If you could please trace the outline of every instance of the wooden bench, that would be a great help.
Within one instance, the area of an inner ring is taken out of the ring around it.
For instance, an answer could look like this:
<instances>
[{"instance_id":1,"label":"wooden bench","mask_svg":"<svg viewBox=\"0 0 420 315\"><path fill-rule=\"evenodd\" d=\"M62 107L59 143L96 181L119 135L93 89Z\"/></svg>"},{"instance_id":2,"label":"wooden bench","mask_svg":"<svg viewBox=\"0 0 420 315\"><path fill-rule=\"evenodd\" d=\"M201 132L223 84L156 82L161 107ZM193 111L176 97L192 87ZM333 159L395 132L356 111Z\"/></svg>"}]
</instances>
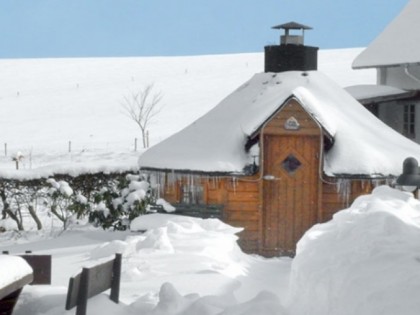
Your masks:
<instances>
[{"instance_id":1,"label":"wooden bench","mask_svg":"<svg viewBox=\"0 0 420 315\"><path fill-rule=\"evenodd\" d=\"M32 267L33 271L33 281L29 284L34 285L47 285L51 284L52 259L51 255L33 255L31 251L27 251L22 255L18 256L21 257ZM9 251L3 251L3 254L9 254Z\"/></svg>"},{"instance_id":2,"label":"wooden bench","mask_svg":"<svg viewBox=\"0 0 420 315\"><path fill-rule=\"evenodd\" d=\"M83 268L82 272L71 278L70 277L65 308L65 309L69 310L77 306L76 315L85 315L87 310L87 303L88 299L111 288L110 299L116 303L119 303L119 296L121 272L122 254L116 254L114 259L89 268Z\"/></svg>"},{"instance_id":3,"label":"wooden bench","mask_svg":"<svg viewBox=\"0 0 420 315\"><path fill-rule=\"evenodd\" d=\"M32 282L33 280L33 276L32 272L26 274L16 278L14 281L7 283L0 287L0 315L8 315L12 314L15 305L24 286ZM19 263L19 257L10 256L12 259L11 263Z\"/></svg>"}]
</instances>

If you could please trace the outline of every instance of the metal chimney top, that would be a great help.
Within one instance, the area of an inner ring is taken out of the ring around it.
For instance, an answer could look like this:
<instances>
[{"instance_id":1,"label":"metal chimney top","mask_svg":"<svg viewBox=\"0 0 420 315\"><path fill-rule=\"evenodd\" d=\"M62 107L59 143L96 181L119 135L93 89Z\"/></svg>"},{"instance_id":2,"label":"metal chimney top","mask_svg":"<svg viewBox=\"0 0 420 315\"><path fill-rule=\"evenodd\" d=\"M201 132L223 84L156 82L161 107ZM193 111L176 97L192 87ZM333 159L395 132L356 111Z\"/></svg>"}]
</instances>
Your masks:
<instances>
[{"instance_id":1,"label":"metal chimney top","mask_svg":"<svg viewBox=\"0 0 420 315\"><path fill-rule=\"evenodd\" d=\"M287 23L271 27L273 28L271 29L283 29L287 30L291 29L295 29L310 30L314 28L298 23L292 21Z\"/></svg>"},{"instance_id":2,"label":"metal chimney top","mask_svg":"<svg viewBox=\"0 0 420 315\"><path fill-rule=\"evenodd\" d=\"M272 29L283 29L285 30L285 34L280 37L280 44L283 45L303 45L304 43L304 31L306 30L310 30L313 28L308 26L298 23L292 21L284 24L276 25L278 26L273 26ZM301 35L290 35L290 30L302 30L302 31Z\"/></svg>"}]
</instances>

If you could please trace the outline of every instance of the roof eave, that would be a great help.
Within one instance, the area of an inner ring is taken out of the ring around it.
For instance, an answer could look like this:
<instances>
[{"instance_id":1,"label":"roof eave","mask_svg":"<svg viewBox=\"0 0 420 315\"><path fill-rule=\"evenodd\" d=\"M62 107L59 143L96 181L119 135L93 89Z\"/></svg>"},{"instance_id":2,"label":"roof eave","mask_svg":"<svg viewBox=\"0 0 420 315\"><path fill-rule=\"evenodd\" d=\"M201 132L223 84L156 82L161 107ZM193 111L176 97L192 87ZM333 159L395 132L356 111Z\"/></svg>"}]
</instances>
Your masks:
<instances>
[{"instance_id":1,"label":"roof eave","mask_svg":"<svg viewBox=\"0 0 420 315\"><path fill-rule=\"evenodd\" d=\"M339 173L334 173L331 175L326 175L326 176L335 178L340 179L361 180L387 180L396 178L396 176L391 174L387 175L381 174L382 173L368 174L359 174Z\"/></svg>"},{"instance_id":2,"label":"roof eave","mask_svg":"<svg viewBox=\"0 0 420 315\"><path fill-rule=\"evenodd\" d=\"M355 65L355 61L352 65L352 69L357 70L365 69L369 69L376 68L374 69L383 68L391 68L407 66L414 65L420 65L420 61L416 62L409 62L399 63L379 64L369 64Z\"/></svg>"},{"instance_id":3,"label":"roof eave","mask_svg":"<svg viewBox=\"0 0 420 315\"><path fill-rule=\"evenodd\" d=\"M140 171L160 172L167 173L174 173L182 175L189 175L210 176L217 176L221 177L226 176L232 177L233 176L247 176L249 175L239 172L231 171L233 172L217 171L206 171L202 170L182 169L163 168L151 167L140 167Z\"/></svg>"},{"instance_id":4,"label":"roof eave","mask_svg":"<svg viewBox=\"0 0 420 315\"><path fill-rule=\"evenodd\" d=\"M412 98L418 94L414 91L408 91L408 92L396 95L377 96L373 97L363 98L357 99L361 104L366 105L366 104L379 103L391 101L401 100L408 99Z\"/></svg>"}]
</instances>

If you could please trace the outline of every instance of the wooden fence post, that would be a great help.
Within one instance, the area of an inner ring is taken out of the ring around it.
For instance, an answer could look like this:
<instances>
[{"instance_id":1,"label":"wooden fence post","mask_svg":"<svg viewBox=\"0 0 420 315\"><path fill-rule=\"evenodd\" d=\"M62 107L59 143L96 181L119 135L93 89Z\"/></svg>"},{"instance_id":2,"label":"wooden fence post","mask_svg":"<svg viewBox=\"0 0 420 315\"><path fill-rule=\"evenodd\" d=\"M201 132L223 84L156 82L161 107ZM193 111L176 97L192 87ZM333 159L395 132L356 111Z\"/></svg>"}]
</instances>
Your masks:
<instances>
[{"instance_id":1,"label":"wooden fence post","mask_svg":"<svg viewBox=\"0 0 420 315\"><path fill-rule=\"evenodd\" d=\"M113 268L113 276L112 280L111 285L110 299L116 303L119 303L120 280L121 277L122 253L117 253L114 261Z\"/></svg>"},{"instance_id":2,"label":"wooden fence post","mask_svg":"<svg viewBox=\"0 0 420 315\"><path fill-rule=\"evenodd\" d=\"M78 298L77 296L78 303L77 301L76 315L86 315L87 307L87 303L89 296L88 297L89 279L89 273L91 271L87 268L83 268L82 270L79 289Z\"/></svg>"}]
</instances>

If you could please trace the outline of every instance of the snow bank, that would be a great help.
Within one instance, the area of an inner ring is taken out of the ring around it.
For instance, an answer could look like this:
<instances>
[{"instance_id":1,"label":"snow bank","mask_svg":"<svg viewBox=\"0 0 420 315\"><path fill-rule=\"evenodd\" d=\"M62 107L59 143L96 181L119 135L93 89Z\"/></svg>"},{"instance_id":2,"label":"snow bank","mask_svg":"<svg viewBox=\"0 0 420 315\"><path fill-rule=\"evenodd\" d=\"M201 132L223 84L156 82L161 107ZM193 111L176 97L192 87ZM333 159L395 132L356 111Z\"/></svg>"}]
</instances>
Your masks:
<instances>
[{"instance_id":1,"label":"snow bank","mask_svg":"<svg viewBox=\"0 0 420 315\"><path fill-rule=\"evenodd\" d=\"M254 315L258 314L265 315L279 315L286 314L284 309L280 304L278 297L271 293L263 291L250 301L242 303L236 303L235 299L232 295L220 296L209 296L201 297L196 294L191 294L183 296L169 283L163 284L159 293L159 302L155 308L147 309L140 303L133 303L132 308L136 310L139 314L152 315L206 315Z\"/></svg>"},{"instance_id":2,"label":"snow bank","mask_svg":"<svg viewBox=\"0 0 420 315\"><path fill-rule=\"evenodd\" d=\"M243 230L225 224L217 219L205 219L166 214L148 214L134 220L131 227L132 231L146 230L146 233L129 235L125 241L116 240L102 244L91 250L88 265L96 260L111 256L118 252L123 253L122 280L123 288L138 287L139 283L145 284L160 283L156 294L150 292L142 293L138 290L133 292L134 298L131 303L120 304L125 313L152 315L193 315L197 314L206 315L244 315L251 314L280 315L285 314L277 295L263 290L253 298L244 302L237 299L235 293L241 285L237 277L247 277L248 266L254 258L250 257L242 252L236 242L238 238L235 234ZM209 294L216 278L219 284L213 293ZM90 302L92 309L97 307L94 301ZM200 290L207 293L201 295Z\"/></svg>"},{"instance_id":3,"label":"snow bank","mask_svg":"<svg viewBox=\"0 0 420 315\"><path fill-rule=\"evenodd\" d=\"M183 227L192 230L196 229L199 231L209 231L217 232L217 231L229 234L235 234L241 232L244 228L236 228L224 223L217 219L205 219L169 214L163 214L157 213L153 214L145 215L138 217L132 221L130 227L132 231L138 231L154 229L166 226L169 224L176 225L180 228Z\"/></svg>"},{"instance_id":4,"label":"snow bank","mask_svg":"<svg viewBox=\"0 0 420 315\"><path fill-rule=\"evenodd\" d=\"M161 198L160 198L156 200L156 205L160 205L166 212L173 212L177 209L165 200Z\"/></svg>"},{"instance_id":5,"label":"snow bank","mask_svg":"<svg viewBox=\"0 0 420 315\"><path fill-rule=\"evenodd\" d=\"M413 198L411 194L392 189L386 186L382 186L375 189L371 195L359 197L350 208L337 213L330 222L317 225L310 229L298 243L296 256L292 264L290 295L289 299L291 314L375 315L418 314L420 309L420 227L420 202Z\"/></svg>"}]
</instances>

